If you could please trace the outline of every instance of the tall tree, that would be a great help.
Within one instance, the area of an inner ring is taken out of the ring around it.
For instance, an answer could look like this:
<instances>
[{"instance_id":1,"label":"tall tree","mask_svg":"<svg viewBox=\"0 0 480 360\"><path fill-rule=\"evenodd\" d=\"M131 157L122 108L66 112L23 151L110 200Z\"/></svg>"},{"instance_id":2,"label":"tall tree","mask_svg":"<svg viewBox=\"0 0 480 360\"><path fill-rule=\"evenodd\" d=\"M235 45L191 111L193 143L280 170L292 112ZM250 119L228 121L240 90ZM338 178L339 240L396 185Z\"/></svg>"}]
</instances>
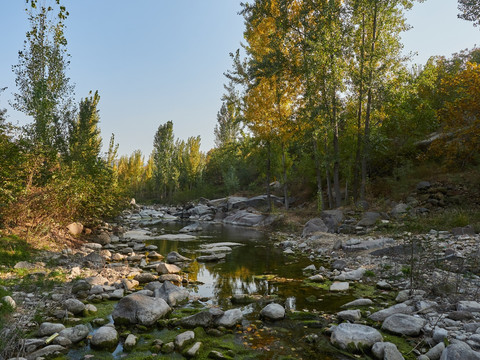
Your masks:
<instances>
[{"instance_id":1,"label":"tall tree","mask_svg":"<svg viewBox=\"0 0 480 360\"><path fill-rule=\"evenodd\" d=\"M153 156L155 168L154 173L155 182L158 190L160 191L160 197L165 200L169 194L173 191L176 183L174 167L174 146L173 123L171 120L166 123L159 126L154 138L153 149Z\"/></svg>"},{"instance_id":2,"label":"tall tree","mask_svg":"<svg viewBox=\"0 0 480 360\"><path fill-rule=\"evenodd\" d=\"M469 21L472 21L475 27L480 25L480 2L477 0L458 0L458 8L460 12L458 15L459 18Z\"/></svg>"},{"instance_id":3,"label":"tall tree","mask_svg":"<svg viewBox=\"0 0 480 360\"><path fill-rule=\"evenodd\" d=\"M13 108L33 117L34 121L33 125L30 129L30 136L34 145L45 149L53 154L61 149L64 138L64 129L62 121L65 114L71 105L71 97L73 89L69 82L66 72L69 63L66 49L67 41L64 35L64 22L68 15L67 10L56 1L58 7L58 14L54 14L57 10L52 6L43 3L40 7L36 1L27 1L27 11L31 29L26 34L24 49L19 52L19 63L12 68L16 76L16 84L19 92L14 95Z\"/></svg>"}]
</instances>

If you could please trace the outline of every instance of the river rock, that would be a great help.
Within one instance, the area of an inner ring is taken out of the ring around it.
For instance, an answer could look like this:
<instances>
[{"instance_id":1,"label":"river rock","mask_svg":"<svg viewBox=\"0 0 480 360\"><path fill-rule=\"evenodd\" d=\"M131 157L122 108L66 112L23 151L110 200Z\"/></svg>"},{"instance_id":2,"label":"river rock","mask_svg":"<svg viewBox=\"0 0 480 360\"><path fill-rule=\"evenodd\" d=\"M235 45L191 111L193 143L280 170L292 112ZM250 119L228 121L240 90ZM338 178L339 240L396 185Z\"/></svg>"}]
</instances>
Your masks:
<instances>
[{"instance_id":1,"label":"river rock","mask_svg":"<svg viewBox=\"0 0 480 360\"><path fill-rule=\"evenodd\" d=\"M433 332L432 338L436 344L437 343L444 342L444 341L448 336L448 331L445 329L437 327L436 326Z\"/></svg>"},{"instance_id":2,"label":"river rock","mask_svg":"<svg viewBox=\"0 0 480 360\"><path fill-rule=\"evenodd\" d=\"M322 219L327 228L328 233L332 233L336 232L339 226L344 219L344 215L342 211L337 209L333 210L326 210L322 211L321 216Z\"/></svg>"},{"instance_id":3,"label":"river rock","mask_svg":"<svg viewBox=\"0 0 480 360\"><path fill-rule=\"evenodd\" d=\"M111 325L107 325L101 327L95 331L91 338L90 343L93 348L102 349L111 349L115 347L118 343L119 339L119 335L115 328Z\"/></svg>"},{"instance_id":4,"label":"river rock","mask_svg":"<svg viewBox=\"0 0 480 360\"><path fill-rule=\"evenodd\" d=\"M13 309L16 309L16 303L12 297L8 295L7 296L3 296L0 300L0 304L1 303L5 304L9 306Z\"/></svg>"},{"instance_id":5,"label":"river rock","mask_svg":"<svg viewBox=\"0 0 480 360\"><path fill-rule=\"evenodd\" d=\"M445 344L442 340L442 342L440 342L432 348L425 354L428 358L430 360L439 360L445 348Z\"/></svg>"},{"instance_id":6,"label":"river rock","mask_svg":"<svg viewBox=\"0 0 480 360\"><path fill-rule=\"evenodd\" d=\"M480 303L475 301L459 301L457 305L457 311L477 312L480 312Z\"/></svg>"},{"instance_id":7,"label":"river rock","mask_svg":"<svg viewBox=\"0 0 480 360\"><path fill-rule=\"evenodd\" d=\"M330 291L345 291L349 289L349 283L347 282L333 282L330 287Z\"/></svg>"},{"instance_id":8,"label":"river rock","mask_svg":"<svg viewBox=\"0 0 480 360\"><path fill-rule=\"evenodd\" d=\"M64 304L66 310L76 315L82 313L85 309L85 304L80 301L76 299L70 298L65 301Z\"/></svg>"},{"instance_id":9,"label":"river rock","mask_svg":"<svg viewBox=\"0 0 480 360\"><path fill-rule=\"evenodd\" d=\"M198 313L178 320L176 324L182 327L187 328L193 328L200 327L207 328L212 326L216 319L223 315L225 313L221 310L216 308L212 308L207 311L203 311Z\"/></svg>"},{"instance_id":10,"label":"river rock","mask_svg":"<svg viewBox=\"0 0 480 360\"><path fill-rule=\"evenodd\" d=\"M82 292L88 292L92 286L86 281L84 280L78 280L74 282L72 288L72 294L76 294Z\"/></svg>"},{"instance_id":11,"label":"river rock","mask_svg":"<svg viewBox=\"0 0 480 360\"><path fill-rule=\"evenodd\" d=\"M260 214L254 213L249 212L245 210L240 210L228 216L222 221L227 224L254 227L263 225L266 216Z\"/></svg>"},{"instance_id":12,"label":"river rock","mask_svg":"<svg viewBox=\"0 0 480 360\"><path fill-rule=\"evenodd\" d=\"M164 258L164 256L163 255L156 252L156 251L152 251L148 253L147 257L152 260L163 260Z\"/></svg>"},{"instance_id":13,"label":"river rock","mask_svg":"<svg viewBox=\"0 0 480 360\"><path fill-rule=\"evenodd\" d=\"M375 225L378 220L379 220L381 216L380 213L376 212L365 212L363 215L362 219L357 223L357 226L371 226Z\"/></svg>"},{"instance_id":14,"label":"river rock","mask_svg":"<svg viewBox=\"0 0 480 360\"><path fill-rule=\"evenodd\" d=\"M369 349L377 342L381 342L383 339L382 335L375 329L366 325L343 323L333 328L331 338L331 343L346 351L351 343L357 349L362 349L366 348Z\"/></svg>"},{"instance_id":15,"label":"river rock","mask_svg":"<svg viewBox=\"0 0 480 360\"><path fill-rule=\"evenodd\" d=\"M455 343L448 346L443 350L440 360L480 360L480 353L477 352L471 349L466 343L459 341Z\"/></svg>"},{"instance_id":16,"label":"river rock","mask_svg":"<svg viewBox=\"0 0 480 360\"><path fill-rule=\"evenodd\" d=\"M180 283L182 282L182 278L180 275L176 274L162 274L164 275L160 275L158 279L161 283L162 282L168 281L174 283Z\"/></svg>"},{"instance_id":17,"label":"river rock","mask_svg":"<svg viewBox=\"0 0 480 360\"><path fill-rule=\"evenodd\" d=\"M175 343L175 347L179 350L182 350L186 344L187 344L193 341L195 337L195 335L193 331L186 331L176 336L174 343Z\"/></svg>"},{"instance_id":18,"label":"river rock","mask_svg":"<svg viewBox=\"0 0 480 360\"><path fill-rule=\"evenodd\" d=\"M225 258L227 254L223 253L217 253L215 254L205 255L197 257L196 260L199 262L211 262L218 261Z\"/></svg>"},{"instance_id":19,"label":"river rock","mask_svg":"<svg viewBox=\"0 0 480 360\"><path fill-rule=\"evenodd\" d=\"M196 342L191 348L186 351L184 355L188 358L192 358L196 356L198 353L201 347L202 343L200 342Z\"/></svg>"},{"instance_id":20,"label":"river rock","mask_svg":"<svg viewBox=\"0 0 480 360\"><path fill-rule=\"evenodd\" d=\"M162 285L154 290L154 295L156 298L160 298L164 300L171 306L175 306L180 303L188 299L189 294L187 290L179 287L173 284L169 281L165 281Z\"/></svg>"},{"instance_id":21,"label":"river rock","mask_svg":"<svg viewBox=\"0 0 480 360\"><path fill-rule=\"evenodd\" d=\"M390 213L393 217L398 218L402 217L408 210L408 205L403 203L400 203L393 208Z\"/></svg>"},{"instance_id":22,"label":"river rock","mask_svg":"<svg viewBox=\"0 0 480 360\"><path fill-rule=\"evenodd\" d=\"M362 299L357 299L353 301L347 303L341 306L341 308L345 308L361 306L368 306L373 304L373 302L371 299L361 298Z\"/></svg>"},{"instance_id":23,"label":"river rock","mask_svg":"<svg viewBox=\"0 0 480 360\"><path fill-rule=\"evenodd\" d=\"M200 223L195 223L188 225L179 230L180 233L197 232L202 231L203 229Z\"/></svg>"},{"instance_id":24,"label":"river rock","mask_svg":"<svg viewBox=\"0 0 480 360\"><path fill-rule=\"evenodd\" d=\"M154 298L134 293L123 298L117 303L112 314L114 322L120 324L139 324L149 326L153 325L158 320L167 314L171 309L163 298Z\"/></svg>"},{"instance_id":25,"label":"river rock","mask_svg":"<svg viewBox=\"0 0 480 360\"><path fill-rule=\"evenodd\" d=\"M53 357L53 356L66 353L68 349L62 346L58 345L48 345L48 346L29 354L26 357L27 360L35 360L39 358L44 358Z\"/></svg>"},{"instance_id":26,"label":"river rock","mask_svg":"<svg viewBox=\"0 0 480 360\"><path fill-rule=\"evenodd\" d=\"M329 230L328 229L324 222L321 218L314 218L310 220L304 225L304 227L302 233L302 237L307 237L317 232L326 232Z\"/></svg>"},{"instance_id":27,"label":"river rock","mask_svg":"<svg viewBox=\"0 0 480 360\"><path fill-rule=\"evenodd\" d=\"M168 263L178 263L188 261L192 261L192 260L186 257L181 255L178 252L174 251L173 251L168 254L166 259Z\"/></svg>"},{"instance_id":28,"label":"river rock","mask_svg":"<svg viewBox=\"0 0 480 360\"><path fill-rule=\"evenodd\" d=\"M67 225L67 229L70 234L75 236L81 234L83 231L84 225L78 222L73 222L75 223L69 223L71 224Z\"/></svg>"},{"instance_id":29,"label":"river rock","mask_svg":"<svg viewBox=\"0 0 480 360\"><path fill-rule=\"evenodd\" d=\"M88 336L89 332L88 326L81 324L74 327L67 328L63 330L59 333L60 336L68 338L72 343L77 343L84 339Z\"/></svg>"},{"instance_id":30,"label":"river rock","mask_svg":"<svg viewBox=\"0 0 480 360\"><path fill-rule=\"evenodd\" d=\"M134 280L138 281L141 284L143 284L151 282L157 280L158 276L148 272L143 273L137 274L134 278Z\"/></svg>"},{"instance_id":31,"label":"river rock","mask_svg":"<svg viewBox=\"0 0 480 360\"><path fill-rule=\"evenodd\" d=\"M285 316L285 311L284 307L279 304L273 303L266 305L262 310L261 309L260 316L269 320L279 320L284 318Z\"/></svg>"},{"instance_id":32,"label":"river rock","mask_svg":"<svg viewBox=\"0 0 480 360\"><path fill-rule=\"evenodd\" d=\"M337 315L340 319L348 321L353 322L357 321L361 319L361 314L360 310L356 309L358 310L345 310L338 313L337 314Z\"/></svg>"},{"instance_id":33,"label":"river rock","mask_svg":"<svg viewBox=\"0 0 480 360\"><path fill-rule=\"evenodd\" d=\"M37 333L39 337L49 336L53 334L58 332L58 333L65 329L64 325L60 323L55 323L45 322L41 324Z\"/></svg>"},{"instance_id":34,"label":"river rock","mask_svg":"<svg viewBox=\"0 0 480 360\"><path fill-rule=\"evenodd\" d=\"M383 321L388 317L394 314L410 314L414 312L415 308L411 306L407 306L406 304L402 303L401 304L397 304L385 309L376 312L370 315L369 318L374 321L378 321L382 322Z\"/></svg>"},{"instance_id":35,"label":"river rock","mask_svg":"<svg viewBox=\"0 0 480 360\"><path fill-rule=\"evenodd\" d=\"M93 276L91 277L85 278L85 280L90 286L99 285L108 285L108 279L105 278L101 276Z\"/></svg>"},{"instance_id":36,"label":"river rock","mask_svg":"<svg viewBox=\"0 0 480 360\"><path fill-rule=\"evenodd\" d=\"M169 264L162 262L157 265L156 270L159 274L178 274L180 271L181 273L181 268L173 264Z\"/></svg>"},{"instance_id":37,"label":"river rock","mask_svg":"<svg viewBox=\"0 0 480 360\"><path fill-rule=\"evenodd\" d=\"M125 351L130 351L135 347L137 342L137 338L135 335L131 334L129 334L125 340L123 347Z\"/></svg>"},{"instance_id":38,"label":"river rock","mask_svg":"<svg viewBox=\"0 0 480 360\"><path fill-rule=\"evenodd\" d=\"M376 359L383 360L404 360L404 358L400 352L397 348L395 344L388 342L378 342L374 344L372 348L372 352Z\"/></svg>"},{"instance_id":39,"label":"river rock","mask_svg":"<svg viewBox=\"0 0 480 360\"><path fill-rule=\"evenodd\" d=\"M339 275L334 277L335 280L345 281L346 280L358 281L362 278L366 271L366 269L361 267L355 270L350 271L346 272L343 272Z\"/></svg>"},{"instance_id":40,"label":"river rock","mask_svg":"<svg viewBox=\"0 0 480 360\"><path fill-rule=\"evenodd\" d=\"M192 235L184 234L163 234L165 235L161 235L154 238L160 240L177 241L189 241L196 240L196 237Z\"/></svg>"},{"instance_id":41,"label":"river rock","mask_svg":"<svg viewBox=\"0 0 480 360\"><path fill-rule=\"evenodd\" d=\"M403 314L393 314L385 319L382 325L382 330L385 330L395 334L401 335L414 336L418 336L425 325L427 320L421 318L409 315Z\"/></svg>"},{"instance_id":42,"label":"river rock","mask_svg":"<svg viewBox=\"0 0 480 360\"><path fill-rule=\"evenodd\" d=\"M111 238L109 234L107 232L103 231L102 232L92 239L92 241L103 246L111 243Z\"/></svg>"},{"instance_id":43,"label":"river rock","mask_svg":"<svg viewBox=\"0 0 480 360\"><path fill-rule=\"evenodd\" d=\"M223 326L229 328L233 327L234 326L243 319L243 315L240 309L230 309L232 310L228 310L220 317L215 322L217 326Z\"/></svg>"}]
</instances>

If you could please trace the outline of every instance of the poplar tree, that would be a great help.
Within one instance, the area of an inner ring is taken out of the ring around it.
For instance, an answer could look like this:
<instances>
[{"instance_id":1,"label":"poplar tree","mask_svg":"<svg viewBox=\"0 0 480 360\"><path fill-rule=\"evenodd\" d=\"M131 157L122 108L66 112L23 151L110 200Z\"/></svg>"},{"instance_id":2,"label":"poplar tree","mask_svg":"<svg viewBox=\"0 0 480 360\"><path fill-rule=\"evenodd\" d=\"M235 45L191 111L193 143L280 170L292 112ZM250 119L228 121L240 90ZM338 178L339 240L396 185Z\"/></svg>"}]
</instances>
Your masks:
<instances>
[{"instance_id":1,"label":"poplar tree","mask_svg":"<svg viewBox=\"0 0 480 360\"><path fill-rule=\"evenodd\" d=\"M172 120L159 126L154 138L153 148L154 170L154 177L156 186L160 193L160 197L164 199L174 190L176 179L174 168L174 145L173 124Z\"/></svg>"}]
</instances>

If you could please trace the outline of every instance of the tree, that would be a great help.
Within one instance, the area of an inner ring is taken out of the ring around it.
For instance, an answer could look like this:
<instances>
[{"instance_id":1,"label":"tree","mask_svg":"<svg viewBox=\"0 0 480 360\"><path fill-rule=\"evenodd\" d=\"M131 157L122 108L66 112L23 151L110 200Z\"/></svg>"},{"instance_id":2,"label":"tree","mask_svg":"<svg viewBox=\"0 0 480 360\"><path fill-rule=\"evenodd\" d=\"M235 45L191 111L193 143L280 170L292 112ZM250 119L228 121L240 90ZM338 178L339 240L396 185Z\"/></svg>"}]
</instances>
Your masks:
<instances>
[{"instance_id":1,"label":"tree","mask_svg":"<svg viewBox=\"0 0 480 360\"><path fill-rule=\"evenodd\" d=\"M473 22L474 27L480 25L480 2L477 0L458 0L458 10L462 13L458 14L458 18Z\"/></svg>"},{"instance_id":2,"label":"tree","mask_svg":"<svg viewBox=\"0 0 480 360\"><path fill-rule=\"evenodd\" d=\"M174 164L174 146L173 123L171 120L166 123L159 126L154 138L153 149L154 169L154 177L157 189L160 191L160 197L166 199L169 194L171 194L175 187L176 181L175 171L173 170Z\"/></svg>"},{"instance_id":3,"label":"tree","mask_svg":"<svg viewBox=\"0 0 480 360\"><path fill-rule=\"evenodd\" d=\"M42 148L54 157L61 148L64 137L64 128L62 122L71 104L71 96L73 88L69 83L69 79L66 75L66 70L69 64L66 49L67 42L64 33L64 22L68 14L64 6L60 6L58 0L56 2L59 7L58 14L55 18L51 17L54 7L45 5L37 6L37 1L30 1L31 6L26 9L28 15L31 28L26 34L26 39L23 51L19 51L19 63L12 68L16 76L16 83L18 91L14 96L13 108L35 118L33 126L28 130L34 146Z\"/></svg>"}]
</instances>

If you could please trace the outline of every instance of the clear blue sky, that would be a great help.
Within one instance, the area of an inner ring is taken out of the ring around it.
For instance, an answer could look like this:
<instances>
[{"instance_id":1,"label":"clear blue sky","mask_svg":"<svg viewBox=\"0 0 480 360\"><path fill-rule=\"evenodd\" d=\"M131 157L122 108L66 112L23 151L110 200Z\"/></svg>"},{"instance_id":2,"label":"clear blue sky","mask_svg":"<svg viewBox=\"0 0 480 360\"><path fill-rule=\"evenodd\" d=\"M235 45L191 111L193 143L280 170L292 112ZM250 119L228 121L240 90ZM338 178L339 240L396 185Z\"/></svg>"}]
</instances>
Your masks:
<instances>
[{"instance_id":1,"label":"clear blue sky","mask_svg":"<svg viewBox=\"0 0 480 360\"><path fill-rule=\"evenodd\" d=\"M238 48L243 38L243 18L237 14L240 9L240 0L144 0L138 1L114 0L62 0L70 14L66 22L66 34L71 63L68 75L75 86L75 97L77 101L86 96L90 90L98 90L101 97L99 106L101 119L100 125L106 146L111 133L115 133L120 155L127 154L138 148L148 157L152 149L153 136L158 126L169 120L173 120L175 137L184 138L201 135L203 151L207 151L215 145L213 131L223 92L224 73L231 65L229 54ZM418 52L413 62L424 63L432 55L449 55L462 49L474 47L480 38L480 30L468 22L457 19L457 0L428 0L424 3L417 4L407 14L408 21L414 28L402 36L406 52ZM8 108L9 120L23 124L29 120L8 105L12 92L16 91L11 66L18 62L17 52L22 49L28 24L24 10L25 0L0 0L0 87L9 87L0 97L0 107Z\"/></svg>"}]
</instances>

